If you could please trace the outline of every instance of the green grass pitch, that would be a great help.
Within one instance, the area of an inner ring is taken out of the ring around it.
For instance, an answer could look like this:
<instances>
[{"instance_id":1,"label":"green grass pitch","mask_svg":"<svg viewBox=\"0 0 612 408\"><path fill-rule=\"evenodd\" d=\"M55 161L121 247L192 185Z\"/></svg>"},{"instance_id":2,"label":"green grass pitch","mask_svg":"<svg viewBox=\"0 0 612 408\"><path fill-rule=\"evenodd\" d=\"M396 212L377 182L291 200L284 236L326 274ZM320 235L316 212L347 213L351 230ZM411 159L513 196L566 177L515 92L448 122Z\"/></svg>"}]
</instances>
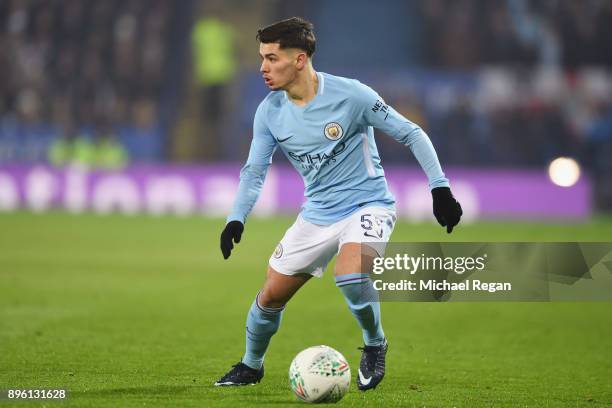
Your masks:
<instances>
[{"instance_id":1,"label":"green grass pitch","mask_svg":"<svg viewBox=\"0 0 612 408\"><path fill-rule=\"evenodd\" d=\"M0 215L0 388L64 388L70 391L67 402L46 402L45 406L112 407L300 406L289 389L286 372L294 354L311 345L326 344L338 349L349 359L353 373L351 389L339 405L349 407L599 407L612 405L612 303L383 303L383 324L390 343L386 378L374 392L360 393L353 382L359 359L360 332L328 270L322 279L312 279L287 307L279 333L274 337L266 361L266 376L259 386L227 389L214 388L211 384L242 356L245 314L263 280L267 259L292 219L249 220L243 240L229 261L222 261L217 238L224 221L203 218L139 217L18 213ZM398 223L392 241L609 241L612 237L612 218L583 224L481 223L461 226L450 236L433 224ZM4 399L0 407L12 405Z\"/></svg>"}]
</instances>

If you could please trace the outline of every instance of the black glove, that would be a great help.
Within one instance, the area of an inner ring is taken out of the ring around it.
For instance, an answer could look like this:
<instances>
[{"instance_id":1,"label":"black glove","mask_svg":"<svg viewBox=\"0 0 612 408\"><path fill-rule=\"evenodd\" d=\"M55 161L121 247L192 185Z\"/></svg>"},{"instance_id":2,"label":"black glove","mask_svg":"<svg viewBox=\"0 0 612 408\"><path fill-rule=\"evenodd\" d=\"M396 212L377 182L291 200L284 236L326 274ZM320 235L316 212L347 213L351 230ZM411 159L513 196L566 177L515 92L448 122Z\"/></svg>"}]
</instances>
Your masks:
<instances>
[{"instance_id":1,"label":"black glove","mask_svg":"<svg viewBox=\"0 0 612 408\"><path fill-rule=\"evenodd\" d=\"M460 203L453 196L449 187L438 187L431 190L433 201L433 213L439 224L447 227L447 233L451 233L454 227L458 224L463 213Z\"/></svg>"},{"instance_id":2,"label":"black glove","mask_svg":"<svg viewBox=\"0 0 612 408\"><path fill-rule=\"evenodd\" d=\"M238 221L230 221L225 227L221 234L220 241L220 246L224 259L228 259L234 246L233 242L238 243L240 242L242 234L244 230L244 226L242 222Z\"/></svg>"}]
</instances>

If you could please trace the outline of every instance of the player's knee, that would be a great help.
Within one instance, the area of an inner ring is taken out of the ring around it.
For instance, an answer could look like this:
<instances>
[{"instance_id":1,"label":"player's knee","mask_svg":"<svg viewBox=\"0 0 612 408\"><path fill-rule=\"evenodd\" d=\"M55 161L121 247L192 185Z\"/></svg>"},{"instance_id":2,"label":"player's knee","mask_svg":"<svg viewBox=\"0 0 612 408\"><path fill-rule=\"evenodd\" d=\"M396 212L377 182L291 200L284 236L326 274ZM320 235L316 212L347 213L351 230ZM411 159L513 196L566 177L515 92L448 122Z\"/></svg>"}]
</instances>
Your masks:
<instances>
[{"instance_id":1,"label":"player's knee","mask_svg":"<svg viewBox=\"0 0 612 408\"><path fill-rule=\"evenodd\" d=\"M259 304L264 307L275 308L281 308L285 306L286 300L284 297L274 291L267 288L264 288L259 295Z\"/></svg>"},{"instance_id":2,"label":"player's knee","mask_svg":"<svg viewBox=\"0 0 612 408\"><path fill-rule=\"evenodd\" d=\"M335 276L340 276L350 274L358 273L362 273L362 269L361 265L360 260L349 259L342 262L336 264L334 274L335 272Z\"/></svg>"}]
</instances>

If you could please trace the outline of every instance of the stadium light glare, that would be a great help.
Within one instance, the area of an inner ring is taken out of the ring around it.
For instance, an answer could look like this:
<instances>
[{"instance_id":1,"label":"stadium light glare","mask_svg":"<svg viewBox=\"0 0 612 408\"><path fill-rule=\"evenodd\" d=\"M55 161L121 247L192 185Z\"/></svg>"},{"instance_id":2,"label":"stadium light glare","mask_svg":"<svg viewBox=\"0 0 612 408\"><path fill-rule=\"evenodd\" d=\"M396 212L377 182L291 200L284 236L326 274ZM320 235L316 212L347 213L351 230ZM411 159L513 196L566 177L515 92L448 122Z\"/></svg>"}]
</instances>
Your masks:
<instances>
[{"instance_id":1,"label":"stadium light glare","mask_svg":"<svg viewBox=\"0 0 612 408\"><path fill-rule=\"evenodd\" d=\"M579 180L581 172L580 166L575 159L568 157L560 157L553 160L548 167L548 174L551 181L556 185L563 187L571 187Z\"/></svg>"}]
</instances>

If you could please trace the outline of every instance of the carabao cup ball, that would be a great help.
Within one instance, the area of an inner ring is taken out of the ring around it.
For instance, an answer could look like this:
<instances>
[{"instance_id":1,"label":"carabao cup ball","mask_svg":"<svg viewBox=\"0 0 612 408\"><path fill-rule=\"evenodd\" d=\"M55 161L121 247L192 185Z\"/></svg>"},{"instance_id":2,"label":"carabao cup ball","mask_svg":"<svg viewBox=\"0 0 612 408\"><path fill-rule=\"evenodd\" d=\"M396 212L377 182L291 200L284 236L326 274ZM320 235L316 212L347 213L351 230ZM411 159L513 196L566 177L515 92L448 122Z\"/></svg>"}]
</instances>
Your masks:
<instances>
[{"instance_id":1,"label":"carabao cup ball","mask_svg":"<svg viewBox=\"0 0 612 408\"><path fill-rule=\"evenodd\" d=\"M291 389L300 400L311 403L327 403L339 401L348 391L351 379L350 368L344 356L336 350L327 346L321 345L308 348L300 352L293 360L289 369L289 378Z\"/></svg>"}]
</instances>

